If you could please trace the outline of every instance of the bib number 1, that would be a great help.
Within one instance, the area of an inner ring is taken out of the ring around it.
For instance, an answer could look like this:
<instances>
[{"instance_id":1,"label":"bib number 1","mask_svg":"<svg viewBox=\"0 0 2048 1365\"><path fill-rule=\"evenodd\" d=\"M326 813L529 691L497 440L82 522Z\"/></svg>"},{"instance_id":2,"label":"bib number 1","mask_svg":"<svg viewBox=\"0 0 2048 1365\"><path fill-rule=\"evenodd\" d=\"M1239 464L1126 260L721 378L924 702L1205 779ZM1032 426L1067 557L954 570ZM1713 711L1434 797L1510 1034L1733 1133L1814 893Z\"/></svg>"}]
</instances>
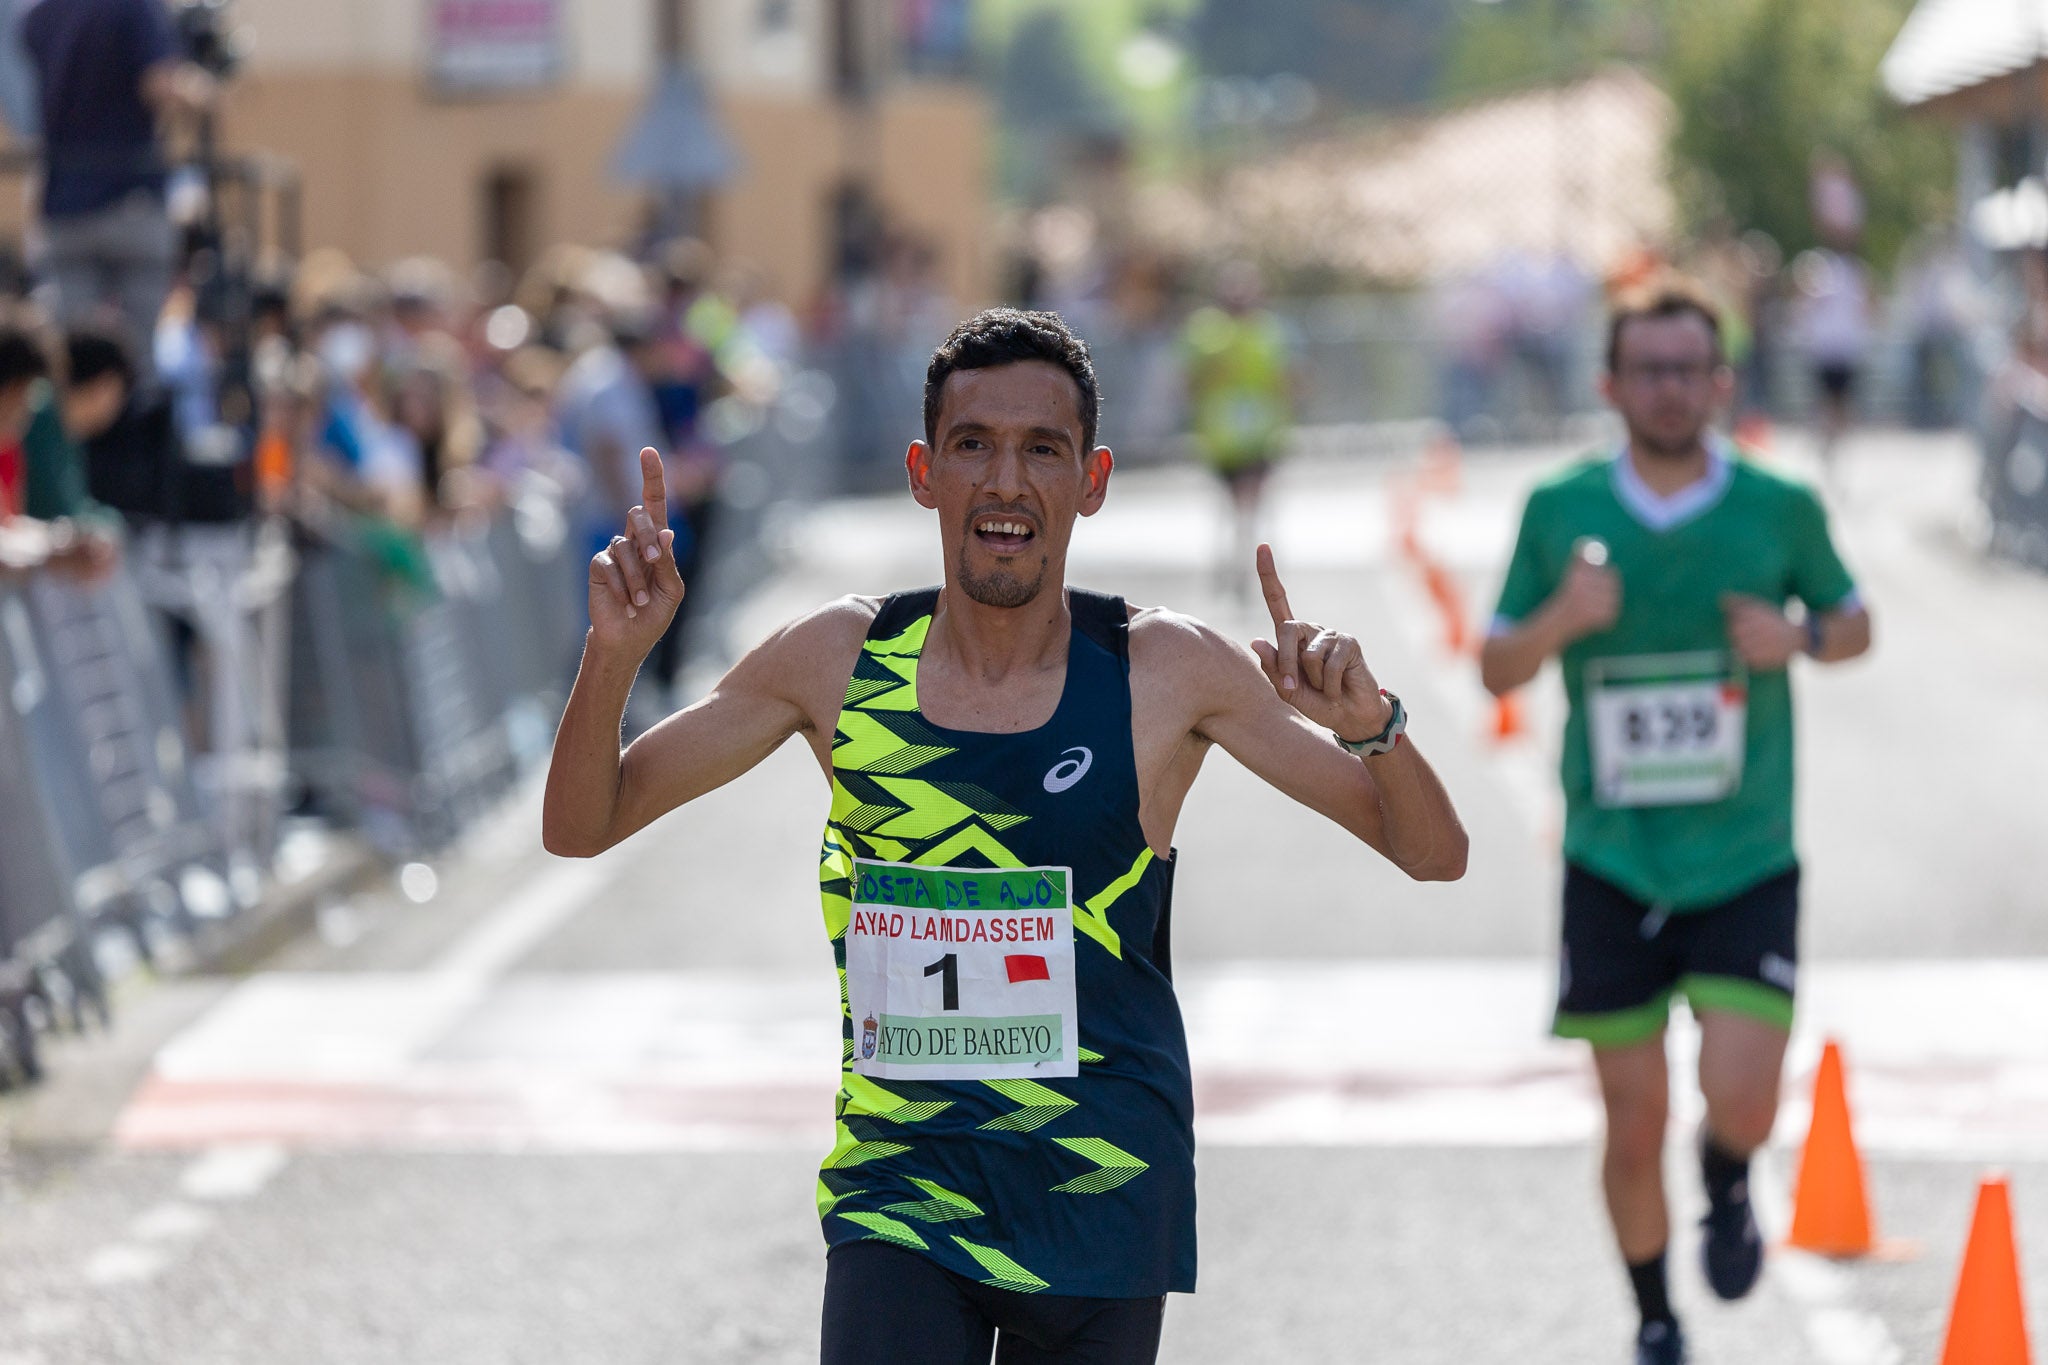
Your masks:
<instances>
[{"instance_id":1,"label":"bib number 1","mask_svg":"<svg viewBox=\"0 0 2048 1365\"><path fill-rule=\"evenodd\" d=\"M854 1024L853 1070L876 1078L950 1080L1078 1075L1077 1018L1070 868L983 869L855 861L853 901L845 944L847 1002Z\"/></svg>"}]
</instances>

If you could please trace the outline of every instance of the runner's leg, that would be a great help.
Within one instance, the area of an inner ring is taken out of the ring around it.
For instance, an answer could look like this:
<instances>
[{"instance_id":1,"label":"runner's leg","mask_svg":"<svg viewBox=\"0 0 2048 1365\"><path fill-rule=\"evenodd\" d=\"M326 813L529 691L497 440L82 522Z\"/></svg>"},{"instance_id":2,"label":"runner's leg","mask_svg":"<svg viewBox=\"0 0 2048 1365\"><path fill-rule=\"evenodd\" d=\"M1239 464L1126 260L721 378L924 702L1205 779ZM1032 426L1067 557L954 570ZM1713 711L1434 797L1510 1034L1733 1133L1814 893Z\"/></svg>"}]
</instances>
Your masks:
<instances>
[{"instance_id":1,"label":"runner's leg","mask_svg":"<svg viewBox=\"0 0 2048 1365\"><path fill-rule=\"evenodd\" d=\"M1668 912L1642 902L1618 886L1576 865L1567 865L1563 896L1562 953L1556 1033L1590 1041L1607 1115L1602 1177L1607 1206L1642 1319L1638 1337L1638 1361L1667 1362L1683 1360L1683 1340L1669 1303L1666 1273L1668 1225L1661 1164L1668 1105L1668 1075L1664 1039L1670 997L1682 967Z\"/></svg>"},{"instance_id":2,"label":"runner's leg","mask_svg":"<svg viewBox=\"0 0 2048 1365\"><path fill-rule=\"evenodd\" d=\"M1606 1200L1620 1250L1631 1267L1662 1255L1670 1233L1661 1166L1667 1119L1669 1085L1664 1036L1661 1030L1653 1039L1622 1046L1594 1048L1594 1058L1606 1114L1606 1128L1602 1175Z\"/></svg>"},{"instance_id":3,"label":"runner's leg","mask_svg":"<svg viewBox=\"0 0 2048 1365\"><path fill-rule=\"evenodd\" d=\"M967 1284L924 1256L876 1240L837 1245L829 1253L822 1319L821 1365L989 1365L996 1328L974 1305L966 1293Z\"/></svg>"},{"instance_id":4,"label":"runner's leg","mask_svg":"<svg viewBox=\"0 0 2048 1365\"><path fill-rule=\"evenodd\" d=\"M1699 1076L1708 1114L1698 1140L1702 1178L1708 1198L1708 1210L1702 1222L1701 1263L1711 1288L1722 1299L1740 1299L1754 1287L1763 1267L1764 1247L1749 1195L1750 1157L1769 1137L1776 1115L1787 1031L1778 1023L1730 1010L1708 1009L1699 1014L1702 1035Z\"/></svg>"},{"instance_id":5,"label":"runner's leg","mask_svg":"<svg viewBox=\"0 0 2048 1365\"><path fill-rule=\"evenodd\" d=\"M1750 1157L1769 1137L1776 1116L1796 981L1799 871L1793 867L1739 894L1722 905L1687 918L1686 971L1680 984L1702 1026L1699 1079L1707 1110L1699 1144L1702 1177L1708 1199L1701 1244L1702 1264L1710 1285L1721 1298L1738 1299L1750 1291L1761 1272L1765 1252L1749 1195Z\"/></svg>"},{"instance_id":6,"label":"runner's leg","mask_svg":"<svg viewBox=\"0 0 2048 1365\"><path fill-rule=\"evenodd\" d=\"M1669 1299L1667 1260L1669 1221L1662 1175L1662 1151L1668 1111L1668 1071L1662 1030L1653 1039L1616 1046L1594 1047L1594 1059L1607 1115L1602 1182L1610 1216L1640 1315L1635 1358L1637 1365L1673 1365L1686 1359L1684 1337Z\"/></svg>"},{"instance_id":7,"label":"runner's leg","mask_svg":"<svg viewBox=\"0 0 2048 1365\"><path fill-rule=\"evenodd\" d=\"M1729 1010L1707 1009L1700 1013L1701 1043L1698 1078L1706 1104L1706 1129L1709 1139L1727 1154L1745 1160L1768 1140L1776 1117L1788 1033L1781 1025Z\"/></svg>"}]
</instances>

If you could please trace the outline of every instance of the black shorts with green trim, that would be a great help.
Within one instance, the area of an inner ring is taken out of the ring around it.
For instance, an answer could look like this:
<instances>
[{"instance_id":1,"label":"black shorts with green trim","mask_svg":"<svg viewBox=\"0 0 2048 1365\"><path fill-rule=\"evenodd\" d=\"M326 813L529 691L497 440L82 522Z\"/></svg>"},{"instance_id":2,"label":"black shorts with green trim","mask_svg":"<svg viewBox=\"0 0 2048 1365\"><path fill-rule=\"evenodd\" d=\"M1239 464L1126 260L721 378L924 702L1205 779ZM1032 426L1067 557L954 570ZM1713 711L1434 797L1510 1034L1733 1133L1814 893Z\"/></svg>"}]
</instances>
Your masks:
<instances>
[{"instance_id":1,"label":"black shorts with green trim","mask_svg":"<svg viewBox=\"0 0 2048 1365\"><path fill-rule=\"evenodd\" d=\"M1672 995L1683 993L1693 1011L1726 1010L1790 1029L1796 980L1799 870L1795 865L1714 906L1677 912L1645 902L1588 870L1568 863L1564 884L1561 970L1554 1033L1604 1046L1621 1046L1653 1038L1665 1027Z\"/></svg>"}]
</instances>

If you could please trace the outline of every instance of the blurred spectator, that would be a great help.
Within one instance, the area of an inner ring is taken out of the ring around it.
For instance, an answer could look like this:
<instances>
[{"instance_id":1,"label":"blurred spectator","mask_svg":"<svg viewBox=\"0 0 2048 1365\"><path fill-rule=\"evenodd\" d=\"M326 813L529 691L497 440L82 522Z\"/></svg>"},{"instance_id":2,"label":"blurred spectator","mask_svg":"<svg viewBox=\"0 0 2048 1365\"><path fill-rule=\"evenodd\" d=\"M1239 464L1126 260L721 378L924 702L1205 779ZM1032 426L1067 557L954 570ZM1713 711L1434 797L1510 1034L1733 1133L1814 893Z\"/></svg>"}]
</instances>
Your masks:
<instances>
[{"instance_id":1,"label":"blurred spectator","mask_svg":"<svg viewBox=\"0 0 2048 1365\"><path fill-rule=\"evenodd\" d=\"M795 369L801 358L803 339L801 328L795 314L775 297L766 273L748 262L730 268L727 294L736 313L744 344L757 356L771 366L778 377L786 376Z\"/></svg>"},{"instance_id":2,"label":"blurred spectator","mask_svg":"<svg viewBox=\"0 0 2048 1365\"><path fill-rule=\"evenodd\" d=\"M1826 478L1834 480L1834 458L1851 421L1856 387L1865 366L1873 337L1870 290L1864 265L1854 257L1829 248L1817 248L1802 254L1794 264L1793 275L1799 294L1797 324L1799 337L1819 392L1822 460Z\"/></svg>"},{"instance_id":3,"label":"blurred spectator","mask_svg":"<svg viewBox=\"0 0 2048 1365\"><path fill-rule=\"evenodd\" d=\"M1927 429L1958 424L1973 410L1974 365L1970 352L1970 337L1982 323L1986 311L1957 228L1950 224L1927 229L1910 247L1899 290L1905 311L1909 356L1907 414L1914 426Z\"/></svg>"},{"instance_id":4,"label":"blurred spectator","mask_svg":"<svg viewBox=\"0 0 2048 1365\"><path fill-rule=\"evenodd\" d=\"M1512 344L1514 321L1512 307L1491 279L1475 273L1449 278L1437 292L1432 304L1443 357L1439 402L1443 418L1461 442L1472 442L1482 436L1482 422L1491 423L1497 387Z\"/></svg>"},{"instance_id":5,"label":"blurred spectator","mask_svg":"<svg viewBox=\"0 0 2048 1365\"><path fill-rule=\"evenodd\" d=\"M389 297L389 325L382 330L382 358L387 369L406 369L421 362L422 353L439 350L433 362L438 364L456 343L452 318L456 302L456 285L453 273L445 264L430 258L416 257L402 260L386 272L385 281Z\"/></svg>"},{"instance_id":6,"label":"blurred spectator","mask_svg":"<svg viewBox=\"0 0 2048 1365\"><path fill-rule=\"evenodd\" d=\"M1491 271L1500 298L1505 304L1511 324L1512 350L1532 382L1541 418L1555 427L1574 409L1578 382L1576 348L1584 330L1594 283L1572 258L1558 252L1545 257L1518 252L1503 257Z\"/></svg>"},{"instance_id":7,"label":"blurred spectator","mask_svg":"<svg viewBox=\"0 0 2048 1365\"><path fill-rule=\"evenodd\" d=\"M393 439L407 447L407 461L417 472L422 508L428 514L451 511L474 504L480 496L473 469L481 450L483 434L468 380L462 369L460 355L449 338L441 337L438 344L416 349L407 361L384 370L384 406L390 417Z\"/></svg>"},{"instance_id":8,"label":"blurred spectator","mask_svg":"<svg viewBox=\"0 0 2048 1365\"><path fill-rule=\"evenodd\" d=\"M40 0L23 14L20 31L38 80L43 142L42 212L45 254L55 317L66 326L87 320L107 306L121 319L140 363L171 281L177 242L165 205L166 169L157 127L160 119L208 106L215 96L214 81L204 70L182 59L162 0Z\"/></svg>"},{"instance_id":9,"label":"blurred spectator","mask_svg":"<svg viewBox=\"0 0 2048 1365\"><path fill-rule=\"evenodd\" d=\"M664 358L651 317L624 312L611 319L609 339L578 356L564 375L557 397L557 419L565 444L582 459L587 475L586 493L577 520L588 558L603 549L640 496L639 451L650 446L666 452L668 445L654 385L663 377ZM673 693L678 657L658 651L650 663L653 676L666 694ZM649 703L642 701L632 724L644 729ZM685 555L684 535L678 530L675 548L679 567ZM666 695L654 706L665 706L671 698Z\"/></svg>"},{"instance_id":10,"label":"blurred spectator","mask_svg":"<svg viewBox=\"0 0 2048 1365\"><path fill-rule=\"evenodd\" d=\"M698 577L718 513L718 491L723 472L724 450L705 427L709 410L753 363L744 328L733 304L709 286L716 265L708 247L692 238L670 243L662 262L664 292L659 331L660 353L653 389L665 439L654 443L664 451L671 527L675 530L674 555L686 583ZM679 675L686 644L701 614L702 593L694 603L687 596L651 656L656 676L669 685Z\"/></svg>"},{"instance_id":11,"label":"blurred spectator","mask_svg":"<svg viewBox=\"0 0 2048 1365\"><path fill-rule=\"evenodd\" d=\"M1802 254L1792 268L1799 295L1797 330L1819 391L1821 418L1821 454L1825 479L1834 482L1836 452L1852 418L1855 394L1873 339L1872 298L1865 265L1854 255L1864 226L1864 198L1845 159L1824 147L1813 154L1809 178L1810 213L1822 246Z\"/></svg>"},{"instance_id":12,"label":"blurred spectator","mask_svg":"<svg viewBox=\"0 0 2048 1365\"><path fill-rule=\"evenodd\" d=\"M1230 536L1219 550L1218 581L1234 593L1248 591L1252 551L1258 537L1265 485L1292 427L1295 378L1289 339L1279 318L1264 306L1263 285L1256 266L1245 260L1225 264L1216 277L1216 301L1195 311L1181 336L1195 447L1200 459L1225 483L1231 502Z\"/></svg>"},{"instance_id":13,"label":"blurred spectator","mask_svg":"<svg viewBox=\"0 0 2048 1365\"><path fill-rule=\"evenodd\" d=\"M491 433L479 464L500 490L511 491L531 475L548 480L565 503L584 492L584 468L560 440L550 407L564 368L557 354L541 346L525 346L506 357L493 387L486 417Z\"/></svg>"},{"instance_id":14,"label":"blurred spectator","mask_svg":"<svg viewBox=\"0 0 2048 1365\"><path fill-rule=\"evenodd\" d=\"M82 331L66 344L70 363L61 388L52 387L48 357L32 329L12 323L0 325L0 521L37 522L50 563L93 580L110 573L118 561L118 548L104 513L89 497L83 457L76 442L96 436L113 422L126 400L132 373L116 338ZM27 528L15 526L17 538Z\"/></svg>"}]
</instances>

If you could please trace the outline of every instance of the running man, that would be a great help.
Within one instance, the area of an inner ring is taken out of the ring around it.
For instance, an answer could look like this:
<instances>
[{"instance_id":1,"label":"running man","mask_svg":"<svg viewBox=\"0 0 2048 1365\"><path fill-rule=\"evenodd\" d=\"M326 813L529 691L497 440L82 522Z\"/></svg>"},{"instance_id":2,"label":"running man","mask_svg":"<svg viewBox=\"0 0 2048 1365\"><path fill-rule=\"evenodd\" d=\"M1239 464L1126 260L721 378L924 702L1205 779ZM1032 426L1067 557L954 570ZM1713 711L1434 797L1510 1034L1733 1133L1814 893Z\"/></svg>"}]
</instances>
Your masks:
<instances>
[{"instance_id":1,"label":"running man","mask_svg":"<svg viewBox=\"0 0 2048 1365\"><path fill-rule=\"evenodd\" d=\"M591 633L553 753L543 839L556 854L591 856L753 767L794 735L812 747L831 794L820 865L825 922L842 977L844 1060L837 1133L816 1190L829 1255L822 1329L825 1365L963 1365L1153 1361L1167 1293L1193 1290L1195 1267L1191 1086L1168 949L1175 817L1210 747L1218 745L1286 795L1335 821L1416 880L1455 880L1464 870L1467 839L1441 783L1404 732L1404 708L1379 688L1356 638L1296 619L1267 550L1257 560L1275 634L1248 649L1186 616L1068 587L1064 571L1075 520L1102 508L1114 461L1095 438L1099 397L1087 348L1056 315L994 309L961 324L930 360L923 433L905 459L912 497L937 515L947 577L938 589L834 601L776 632L745 656L710 694L619 752L621 713L636 669L681 599L657 453L643 450L644 500L590 570Z\"/></svg>"},{"instance_id":2,"label":"running man","mask_svg":"<svg viewBox=\"0 0 2048 1365\"><path fill-rule=\"evenodd\" d=\"M1613 312L1602 390L1625 424L1627 448L1568 467L1531 494L1481 666L1485 685L1498 696L1531 680L1548 657L1560 656L1570 705L1561 761L1566 808L1562 962L1556 1032L1590 1041L1607 1117L1602 1184L1641 1312L1638 1365L1683 1361L1684 1338L1669 1302L1664 1263L1669 1230L1661 1170L1668 1092L1664 1035L1671 996L1684 993L1702 1028L1698 1080L1707 1106L1697 1148L1709 1200L1701 1247L1707 1280L1722 1299L1741 1298L1756 1282L1764 1254L1747 1193L1748 1160L1772 1130L1794 1000L1799 870L1793 839L1793 727L1788 665L1800 653L1828 663L1860 656L1870 645L1870 620L1830 540L1822 506L1812 492L1741 458L1708 427L1734 389L1714 310L1697 295L1673 287Z\"/></svg>"},{"instance_id":3,"label":"running man","mask_svg":"<svg viewBox=\"0 0 2048 1365\"><path fill-rule=\"evenodd\" d=\"M1234 595L1243 589L1242 565L1258 536L1266 485L1292 427L1296 378L1289 337L1280 319L1263 304L1263 283L1256 264L1241 260L1228 263L1218 272L1215 303L1198 309L1187 322L1181 341L1195 447L1205 465L1223 482L1232 502L1228 538L1217 570L1220 581Z\"/></svg>"}]
</instances>

